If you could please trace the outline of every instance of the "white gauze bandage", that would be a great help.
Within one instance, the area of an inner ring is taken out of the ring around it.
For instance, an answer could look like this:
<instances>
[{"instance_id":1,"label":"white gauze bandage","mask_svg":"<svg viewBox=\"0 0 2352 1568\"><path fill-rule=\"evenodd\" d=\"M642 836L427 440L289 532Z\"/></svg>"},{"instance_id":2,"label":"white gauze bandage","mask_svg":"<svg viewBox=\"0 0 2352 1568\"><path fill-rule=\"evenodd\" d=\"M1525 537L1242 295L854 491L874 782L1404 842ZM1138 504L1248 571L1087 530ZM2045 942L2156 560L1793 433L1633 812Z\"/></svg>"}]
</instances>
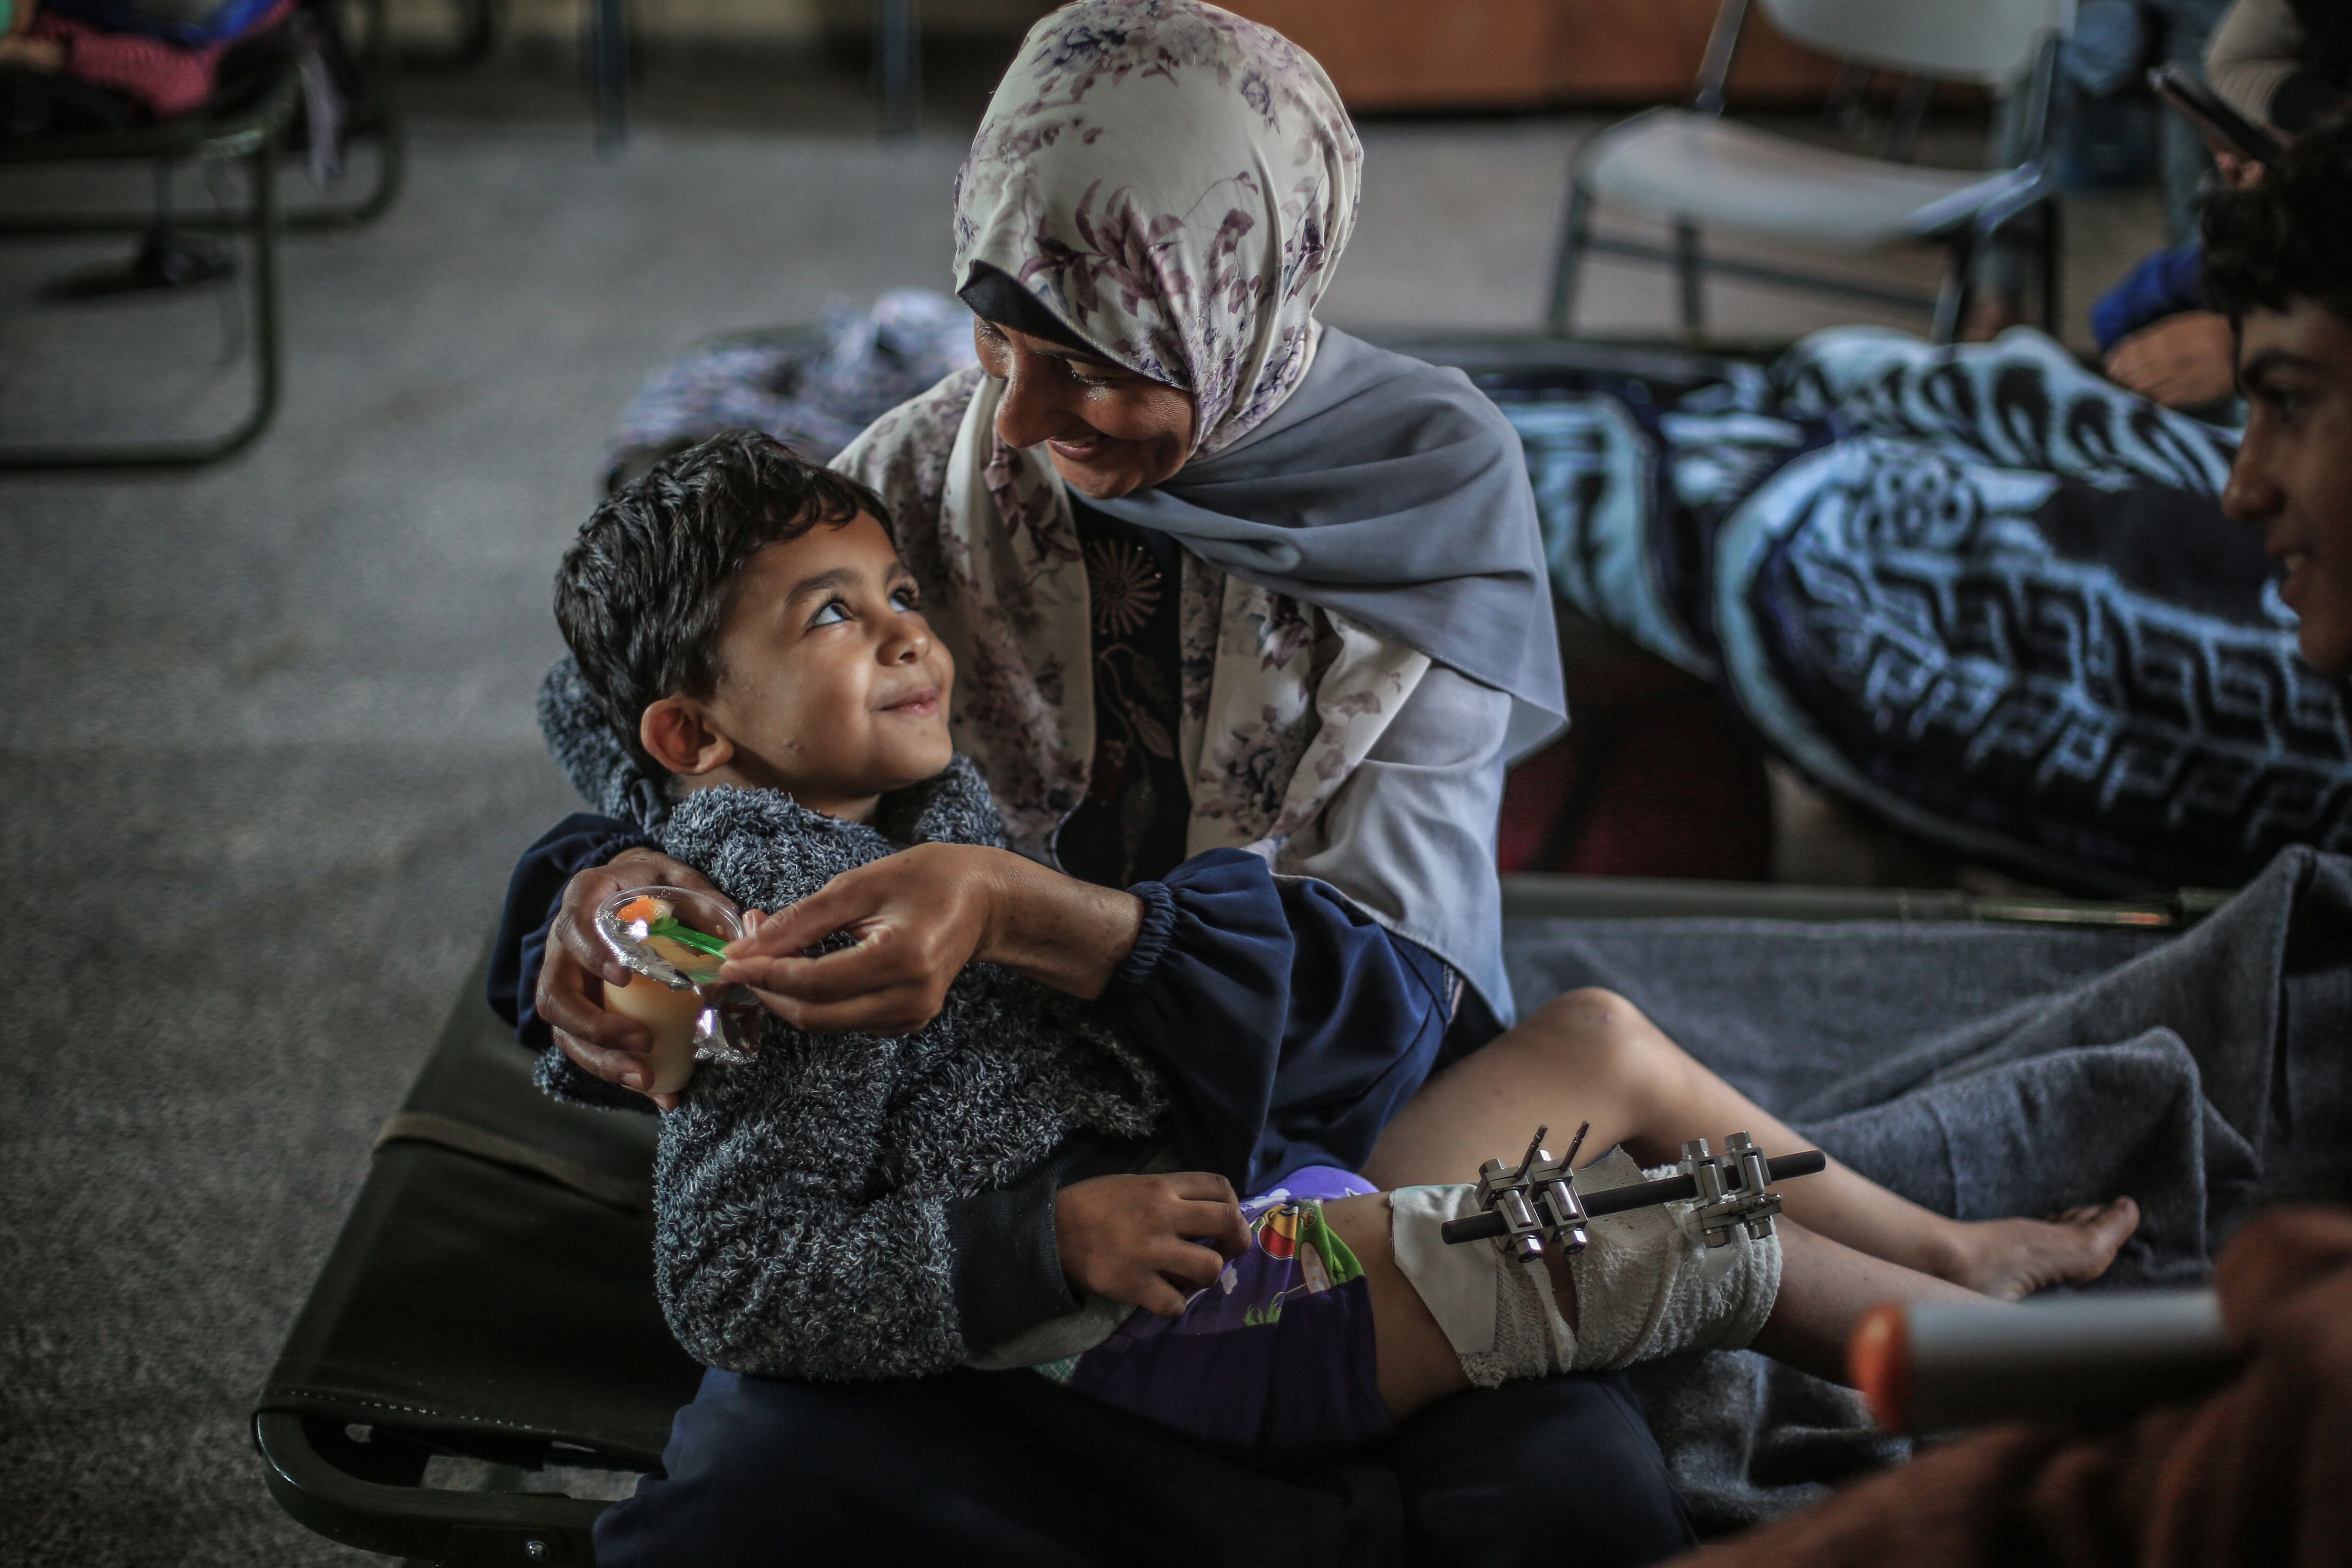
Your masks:
<instances>
[{"instance_id":1,"label":"white gauze bandage","mask_svg":"<svg viewBox=\"0 0 2352 1568\"><path fill-rule=\"evenodd\" d=\"M1444 1223L1478 1213L1475 1184L1404 1187L1390 1193L1394 1259L1442 1329L1473 1385L1490 1388L1510 1379L1539 1376L1572 1369L1578 1339L1559 1311L1544 1263L1519 1263L1502 1256L1489 1241L1449 1247L1440 1234Z\"/></svg>"},{"instance_id":2,"label":"white gauze bandage","mask_svg":"<svg viewBox=\"0 0 2352 1568\"><path fill-rule=\"evenodd\" d=\"M1478 1213L1475 1184L1397 1189L1391 1194L1392 1243L1397 1265L1431 1310L1475 1386L1563 1371L1608 1370L1686 1350L1738 1348L1753 1341L1777 1299L1781 1260L1779 1237L1708 1249L1696 1229L1692 1202L1647 1208L1591 1221L1591 1245L1570 1259L1580 1324L1572 1331L1559 1313L1545 1266L1508 1260L1488 1241L1448 1247L1439 1232L1444 1221ZM1643 1179L1643 1173L1620 1149L1579 1173L1580 1190L1591 1194Z\"/></svg>"}]
</instances>

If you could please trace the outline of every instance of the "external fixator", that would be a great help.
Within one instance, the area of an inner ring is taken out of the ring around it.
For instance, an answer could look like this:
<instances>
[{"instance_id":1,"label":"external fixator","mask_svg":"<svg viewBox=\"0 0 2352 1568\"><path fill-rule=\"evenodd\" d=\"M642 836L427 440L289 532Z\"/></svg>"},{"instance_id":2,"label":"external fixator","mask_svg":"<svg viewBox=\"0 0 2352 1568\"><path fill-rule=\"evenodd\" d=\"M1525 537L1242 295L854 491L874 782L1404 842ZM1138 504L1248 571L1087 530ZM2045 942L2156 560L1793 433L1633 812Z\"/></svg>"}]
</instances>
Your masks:
<instances>
[{"instance_id":1,"label":"external fixator","mask_svg":"<svg viewBox=\"0 0 2352 1568\"><path fill-rule=\"evenodd\" d=\"M1481 1167L1475 1195L1482 1212L1444 1223L1440 1234L1449 1246L1491 1238L1505 1258L1522 1262L1540 1259L1554 1247L1569 1256L1590 1246L1589 1220L1650 1206L1696 1199L1694 1221L1709 1248L1728 1245L1739 1231L1757 1242L1769 1237L1782 1202L1772 1184L1818 1173L1827 1165L1823 1152L1813 1149L1768 1160L1745 1131L1729 1136L1724 1154L1712 1154L1705 1139L1685 1142L1677 1175L1582 1194L1577 1185L1573 1162L1591 1127L1582 1125L1566 1153L1555 1160L1542 1145L1549 1128L1539 1127L1517 1168L1491 1159Z\"/></svg>"}]
</instances>

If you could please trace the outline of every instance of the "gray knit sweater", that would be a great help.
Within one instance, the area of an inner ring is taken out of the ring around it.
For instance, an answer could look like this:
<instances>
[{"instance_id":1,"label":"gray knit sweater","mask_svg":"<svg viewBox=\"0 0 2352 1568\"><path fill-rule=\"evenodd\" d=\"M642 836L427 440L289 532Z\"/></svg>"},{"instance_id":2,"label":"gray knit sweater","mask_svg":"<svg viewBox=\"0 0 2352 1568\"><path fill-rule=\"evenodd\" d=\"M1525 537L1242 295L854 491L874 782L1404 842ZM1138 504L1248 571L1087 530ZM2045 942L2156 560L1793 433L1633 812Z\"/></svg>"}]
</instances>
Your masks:
<instances>
[{"instance_id":1,"label":"gray knit sweater","mask_svg":"<svg viewBox=\"0 0 2352 1568\"><path fill-rule=\"evenodd\" d=\"M709 1366L820 1380L924 1375L954 1367L974 1352L958 1310L955 1219L971 1200L1007 1187L1079 1134L1138 1140L1152 1132L1165 1099L1155 1072L1065 995L992 965L973 963L956 981L938 1018L909 1036L810 1035L767 1017L759 1048L746 1066L700 1064L679 1109L665 1116L656 1169L656 1282L664 1310L680 1345ZM691 794L658 820L657 795L612 779L627 754L549 722L559 757L591 800L629 804L667 854L697 868L738 903L773 911L813 893L839 873L919 842L1003 846L1002 828L985 784L961 756L940 777L887 797L872 826L818 816L779 791L719 788ZM541 1084L562 1097L611 1104L610 1092L553 1054L542 1063Z\"/></svg>"}]
</instances>

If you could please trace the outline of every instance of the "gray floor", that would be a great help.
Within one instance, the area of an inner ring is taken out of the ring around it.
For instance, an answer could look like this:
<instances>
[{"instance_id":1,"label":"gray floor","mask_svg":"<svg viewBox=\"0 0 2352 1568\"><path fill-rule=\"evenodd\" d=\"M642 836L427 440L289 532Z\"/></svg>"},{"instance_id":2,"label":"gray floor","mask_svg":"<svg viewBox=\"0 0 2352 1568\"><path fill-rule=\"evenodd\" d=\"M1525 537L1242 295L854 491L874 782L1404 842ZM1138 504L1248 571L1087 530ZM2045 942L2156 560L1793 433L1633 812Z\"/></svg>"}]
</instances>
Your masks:
<instances>
[{"instance_id":1,"label":"gray floor","mask_svg":"<svg viewBox=\"0 0 2352 1568\"><path fill-rule=\"evenodd\" d=\"M291 382L284 416L255 452L220 469L170 479L0 479L0 668L11 700L0 737L0 864L17 890L0 1074L0 1563L236 1564L359 1561L288 1522L266 1496L245 1432L245 1409L362 1174L370 1134L403 1092L487 929L513 853L571 804L532 731L530 694L558 645L545 606L553 556L584 512L604 432L644 370L704 333L812 316L829 300L943 281L956 134L877 147L857 124L655 123L616 160L593 157L561 95L542 116L440 87L417 136L413 188L376 229L292 243L286 261ZM1562 165L1585 121L1496 121L1372 127L1362 226L1327 312L1345 326L1526 328L1535 321ZM228 405L220 297L65 307L36 297L44 281L110 247L47 245L0 249L0 438L194 422ZM1654 332L1669 320L1664 278L1601 266L1586 298L1588 327ZM1726 331L1786 337L1845 311L1728 289L1717 297ZM2122 197L2078 220L2085 273L2146 237L2147 204Z\"/></svg>"}]
</instances>

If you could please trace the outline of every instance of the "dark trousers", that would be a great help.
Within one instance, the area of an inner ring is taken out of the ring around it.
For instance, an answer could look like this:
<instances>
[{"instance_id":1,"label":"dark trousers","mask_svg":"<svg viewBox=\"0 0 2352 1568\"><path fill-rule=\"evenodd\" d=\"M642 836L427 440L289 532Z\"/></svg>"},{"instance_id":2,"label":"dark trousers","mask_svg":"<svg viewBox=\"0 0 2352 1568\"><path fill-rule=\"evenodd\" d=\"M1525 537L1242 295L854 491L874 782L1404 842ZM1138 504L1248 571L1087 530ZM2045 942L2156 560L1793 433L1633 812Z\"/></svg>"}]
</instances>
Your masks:
<instances>
[{"instance_id":1,"label":"dark trousers","mask_svg":"<svg viewBox=\"0 0 2352 1568\"><path fill-rule=\"evenodd\" d=\"M1357 1462L1283 1473L1228 1460L1023 1371L857 1385L798 1384L713 1371L676 1418L662 1468L596 1524L599 1568L752 1568L753 1564L1127 1565L1465 1565L1577 1564L1579 1568L1633 1568L1675 1555L1696 1540L1635 1398L1621 1375L1568 1376L1456 1394L1420 1414L1386 1445Z\"/></svg>"}]
</instances>

